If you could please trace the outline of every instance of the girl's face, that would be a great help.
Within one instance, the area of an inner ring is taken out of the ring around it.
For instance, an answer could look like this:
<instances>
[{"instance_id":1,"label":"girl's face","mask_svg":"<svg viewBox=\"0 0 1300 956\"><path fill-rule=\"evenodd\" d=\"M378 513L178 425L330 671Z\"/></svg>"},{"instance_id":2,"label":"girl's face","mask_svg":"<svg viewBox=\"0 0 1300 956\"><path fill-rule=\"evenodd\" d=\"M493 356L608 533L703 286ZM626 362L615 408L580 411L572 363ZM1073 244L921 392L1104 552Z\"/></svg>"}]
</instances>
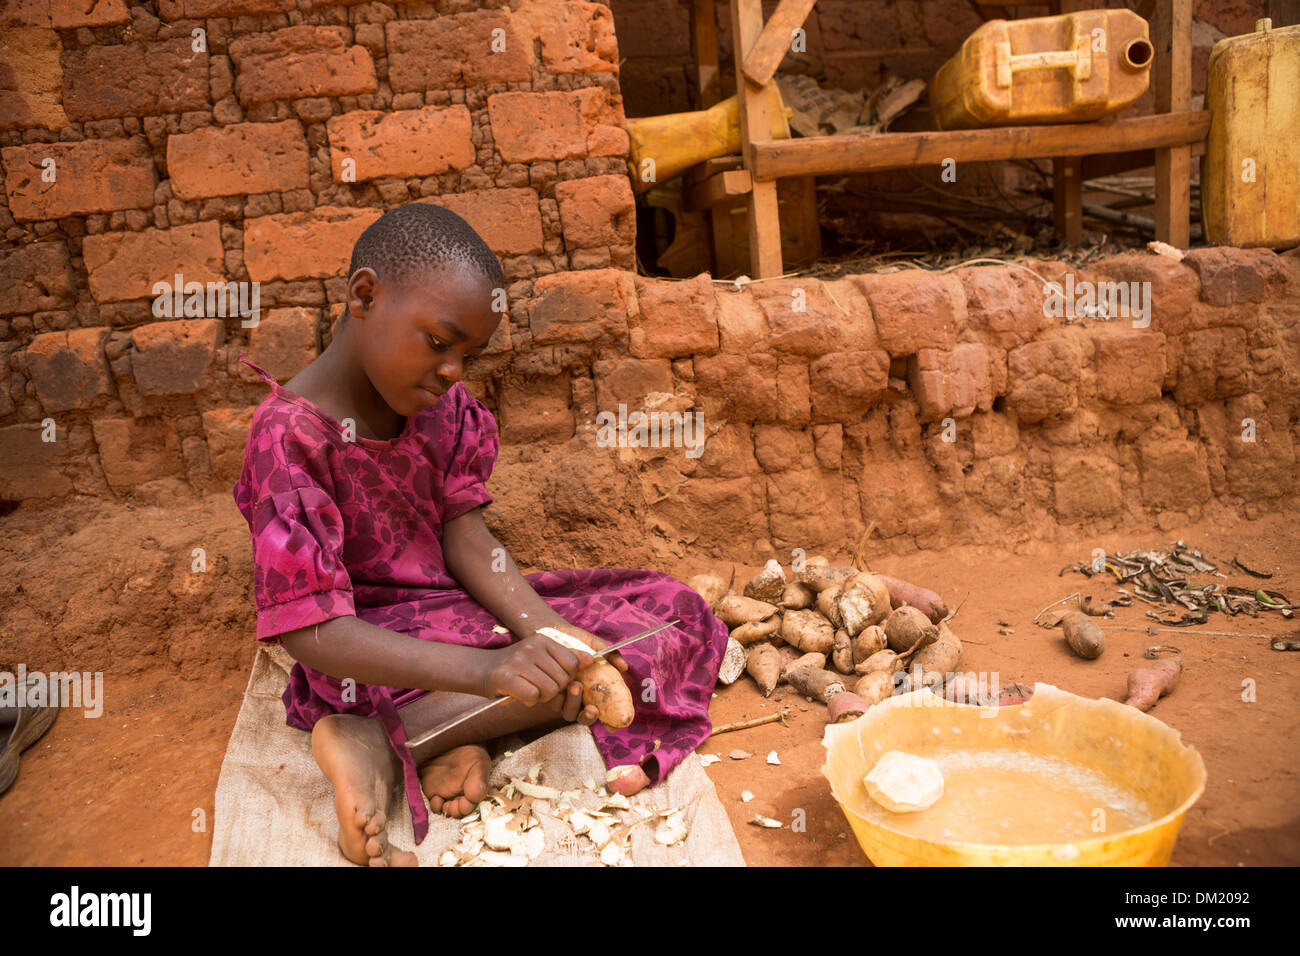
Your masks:
<instances>
[{"instance_id":1,"label":"girl's face","mask_svg":"<svg viewBox=\"0 0 1300 956\"><path fill-rule=\"evenodd\" d=\"M362 367L377 392L394 411L406 417L436 403L441 395L463 376L466 362L481 352L497 327L502 314L492 310L493 290L487 280L461 270L437 270L422 281L397 286L379 283L372 269L359 269L351 280L349 292L349 324L357 320L357 341Z\"/></svg>"}]
</instances>

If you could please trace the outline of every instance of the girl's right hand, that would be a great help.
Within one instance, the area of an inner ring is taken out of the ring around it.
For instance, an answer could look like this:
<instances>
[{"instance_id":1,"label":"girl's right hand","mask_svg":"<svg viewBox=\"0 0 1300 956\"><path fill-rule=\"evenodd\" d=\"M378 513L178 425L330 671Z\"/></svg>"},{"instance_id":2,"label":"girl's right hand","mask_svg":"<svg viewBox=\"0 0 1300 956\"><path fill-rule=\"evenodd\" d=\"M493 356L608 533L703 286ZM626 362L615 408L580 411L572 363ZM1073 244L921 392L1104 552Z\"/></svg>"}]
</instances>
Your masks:
<instances>
[{"instance_id":1,"label":"girl's right hand","mask_svg":"<svg viewBox=\"0 0 1300 956\"><path fill-rule=\"evenodd\" d=\"M506 695L528 706L547 701L566 690L577 671L594 661L593 655L572 650L545 636L530 636L503 648L490 651L496 658L491 662L487 675L485 696L494 697Z\"/></svg>"}]
</instances>

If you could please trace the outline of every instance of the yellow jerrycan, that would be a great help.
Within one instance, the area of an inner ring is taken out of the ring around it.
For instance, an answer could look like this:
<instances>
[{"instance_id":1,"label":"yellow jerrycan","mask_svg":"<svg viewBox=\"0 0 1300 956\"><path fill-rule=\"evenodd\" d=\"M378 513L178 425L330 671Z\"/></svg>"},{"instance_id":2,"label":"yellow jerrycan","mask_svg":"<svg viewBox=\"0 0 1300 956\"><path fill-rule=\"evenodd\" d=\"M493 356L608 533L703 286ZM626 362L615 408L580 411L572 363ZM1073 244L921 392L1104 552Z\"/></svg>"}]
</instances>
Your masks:
<instances>
[{"instance_id":1,"label":"yellow jerrycan","mask_svg":"<svg viewBox=\"0 0 1300 956\"><path fill-rule=\"evenodd\" d=\"M1212 116L1201 172L1202 210L1206 236L1210 242L1246 247L1286 248L1300 244L1300 25L1273 30L1269 19L1258 21L1255 33L1222 39L1214 45L1209 60L1206 104Z\"/></svg>"},{"instance_id":2,"label":"yellow jerrycan","mask_svg":"<svg viewBox=\"0 0 1300 956\"><path fill-rule=\"evenodd\" d=\"M741 153L738 98L734 95L705 110L626 119L631 146L628 163L633 192L643 193L683 173L691 167L712 158ZM790 139L788 120L791 111L784 105L777 83L768 84L771 139Z\"/></svg>"},{"instance_id":3,"label":"yellow jerrycan","mask_svg":"<svg viewBox=\"0 0 1300 956\"><path fill-rule=\"evenodd\" d=\"M928 90L931 109L939 130L1011 125L1084 122L1116 114L1138 99L1147 90L1154 53L1146 21L1131 10L1087 10L1068 14L1011 21L993 20L981 25L936 73Z\"/></svg>"}]
</instances>

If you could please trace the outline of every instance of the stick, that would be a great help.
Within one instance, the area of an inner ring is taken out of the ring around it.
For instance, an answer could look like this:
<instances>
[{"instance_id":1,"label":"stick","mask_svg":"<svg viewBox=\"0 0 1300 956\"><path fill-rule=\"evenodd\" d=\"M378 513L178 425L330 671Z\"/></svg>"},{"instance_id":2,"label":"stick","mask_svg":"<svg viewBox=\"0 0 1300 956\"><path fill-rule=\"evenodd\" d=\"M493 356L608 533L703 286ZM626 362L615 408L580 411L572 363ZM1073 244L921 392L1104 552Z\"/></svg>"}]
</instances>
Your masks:
<instances>
[{"instance_id":1,"label":"stick","mask_svg":"<svg viewBox=\"0 0 1300 956\"><path fill-rule=\"evenodd\" d=\"M784 720L785 716L785 711L759 718L725 724L712 730L710 737L729 732L746 729Z\"/></svg>"},{"instance_id":2,"label":"stick","mask_svg":"<svg viewBox=\"0 0 1300 956\"><path fill-rule=\"evenodd\" d=\"M860 572L870 572L869 566L862 562L862 551L868 539L873 532L877 524L873 520L866 530L859 541L854 554L852 565Z\"/></svg>"},{"instance_id":3,"label":"stick","mask_svg":"<svg viewBox=\"0 0 1300 956\"><path fill-rule=\"evenodd\" d=\"M1154 635L1163 630L1170 633L1209 636L1244 637L1250 637L1267 636L1254 632L1227 632L1208 630L1193 630L1180 628L1131 625L1097 625L1104 630L1114 629L1137 630Z\"/></svg>"}]
</instances>

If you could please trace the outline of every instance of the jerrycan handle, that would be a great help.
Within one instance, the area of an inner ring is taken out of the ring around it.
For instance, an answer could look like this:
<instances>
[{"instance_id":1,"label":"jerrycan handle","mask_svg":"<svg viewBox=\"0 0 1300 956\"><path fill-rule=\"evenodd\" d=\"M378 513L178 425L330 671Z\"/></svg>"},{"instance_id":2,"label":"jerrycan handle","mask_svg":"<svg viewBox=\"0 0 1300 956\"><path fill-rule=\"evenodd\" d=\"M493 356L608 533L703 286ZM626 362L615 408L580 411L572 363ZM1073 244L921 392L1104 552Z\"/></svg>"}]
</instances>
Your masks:
<instances>
[{"instance_id":1,"label":"jerrycan handle","mask_svg":"<svg viewBox=\"0 0 1300 956\"><path fill-rule=\"evenodd\" d=\"M999 88L1011 88L1013 73L1027 70L1068 68L1076 80L1090 79L1092 63L1090 38L1085 35L1077 37L1075 48L1071 50L1046 51L1012 56L1009 41L995 42L995 82Z\"/></svg>"}]
</instances>

